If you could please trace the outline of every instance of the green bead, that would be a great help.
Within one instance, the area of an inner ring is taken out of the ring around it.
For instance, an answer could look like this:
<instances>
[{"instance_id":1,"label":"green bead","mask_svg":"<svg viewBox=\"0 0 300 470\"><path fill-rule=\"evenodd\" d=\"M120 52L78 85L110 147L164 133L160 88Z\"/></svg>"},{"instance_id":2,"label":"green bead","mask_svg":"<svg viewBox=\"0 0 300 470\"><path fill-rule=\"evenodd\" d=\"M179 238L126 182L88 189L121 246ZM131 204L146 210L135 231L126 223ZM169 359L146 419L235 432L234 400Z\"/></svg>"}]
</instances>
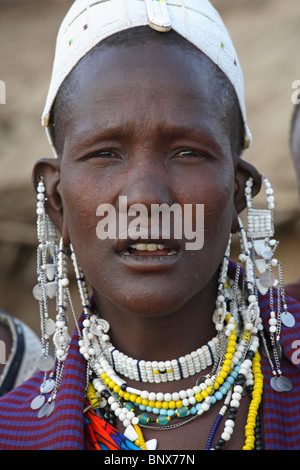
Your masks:
<instances>
[{"instance_id":1,"label":"green bead","mask_svg":"<svg viewBox=\"0 0 300 470\"><path fill-rule=\"evenodd\" d=\"M141 413L143 414L139 415L139 420L141 424L147 424L149 420L149 416L145 413Z\"/></svg>"},{"instance_id":2,"label":"green bead","mask_svg":"<svg viewBox=\"0 0 300 470\"><path fill-rule=\"evenodd\" d=\"M168 416L161 415L157 418L156 422L161 425L165 425L167 424L169 420Z\"/></svg>"},{"instance_id":3,"label":"green bead","mask_svg":"<svg viewBox=\"0 0 300 470\"><path fill-rule=\"evenodd\" d=\"M179 417L183 417L187 416L188 412L188 409L187 408L183 406L184 407L180 407L177 411L177 416Z\"/></svg>"},{"instance_id":4,"label":"green bead","mask_svg":"<svg viewBox=\"0 0 300 470\"><path fill-rule=\"evenodd\" d=\"M134 410L133 406L131 402L127 402L124 404L124 408L125 406L129 411L133 411Z\"/></svg>"}]
</instances>

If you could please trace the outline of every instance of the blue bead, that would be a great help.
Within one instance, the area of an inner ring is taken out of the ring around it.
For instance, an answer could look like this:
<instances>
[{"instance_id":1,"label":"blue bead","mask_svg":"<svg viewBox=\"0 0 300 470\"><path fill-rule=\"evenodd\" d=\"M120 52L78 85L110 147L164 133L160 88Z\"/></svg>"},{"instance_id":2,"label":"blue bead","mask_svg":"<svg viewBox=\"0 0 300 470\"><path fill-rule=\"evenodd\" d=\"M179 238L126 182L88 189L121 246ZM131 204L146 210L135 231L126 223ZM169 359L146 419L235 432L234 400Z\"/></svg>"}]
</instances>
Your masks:
<instances>
[{"instance_id":1,"label":"blue bead","mask_svg":"<svg viewBox=\"0 0 300 470\"><path fill-rule=\"evenodd\" d=\"M148 415L146 413L142 413L139 417L139 420L141 424L147 424L147 423L149 419Z\"/></svg>"},{"instance_id":2,"label":"blue bead","mask_svg":"<svg viewBox=\"0 0 300 470\"><path fill-rule=\"evenodd\" d=\"M157 419L157 423L161 425L166 425L168 422L169 421L167 416L162 416L160 415Z\"/></svg>"},{"instance_id":3,"label":"blue bead","mask_svg":"<svg viewBox=\"0 0 300 470\"><path fill-rule=\"evenodd\" d=\"M160 414L160 410L158 408L154 407L153 409L153 413L156 414Z\"/></svg>"},{"instance_id":4,"label":"blue bead","mask_svg":"<svg viewBox=\"0 0 300 470\"><path fill-rule=\"evenodd\" d=\"M221 400L223 398L223 394L221 392L217 391L215 393L215 397L217 400Z\"/></svg>"}]
</instances>

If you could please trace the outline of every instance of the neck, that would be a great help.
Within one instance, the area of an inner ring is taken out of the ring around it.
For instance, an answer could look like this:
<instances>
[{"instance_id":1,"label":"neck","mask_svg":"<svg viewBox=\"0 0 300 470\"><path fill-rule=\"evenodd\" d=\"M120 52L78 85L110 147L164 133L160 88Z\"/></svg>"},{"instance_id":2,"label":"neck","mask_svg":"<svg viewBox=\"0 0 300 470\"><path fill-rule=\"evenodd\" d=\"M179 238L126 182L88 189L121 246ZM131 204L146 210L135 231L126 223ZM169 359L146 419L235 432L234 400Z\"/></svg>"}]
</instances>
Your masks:
<instances>
[{"instance_id":1,"label":"neck","mask_svg":"<svg viewBox=\"0 0 300 470\"><path fill-rule=\"evenodd\" d=\"M201 291L179 308L170 313L153 316L128 312L114 305L108 300L102 297L98 292L94 292L95 304L100 316L108 321L111 327L109 333L112 342L115 347L130 357L146 360L170 360L189 353L204 345L217 334L212 319L217 293L218 273L211 280Z\"/></svg>"}]
</instances>

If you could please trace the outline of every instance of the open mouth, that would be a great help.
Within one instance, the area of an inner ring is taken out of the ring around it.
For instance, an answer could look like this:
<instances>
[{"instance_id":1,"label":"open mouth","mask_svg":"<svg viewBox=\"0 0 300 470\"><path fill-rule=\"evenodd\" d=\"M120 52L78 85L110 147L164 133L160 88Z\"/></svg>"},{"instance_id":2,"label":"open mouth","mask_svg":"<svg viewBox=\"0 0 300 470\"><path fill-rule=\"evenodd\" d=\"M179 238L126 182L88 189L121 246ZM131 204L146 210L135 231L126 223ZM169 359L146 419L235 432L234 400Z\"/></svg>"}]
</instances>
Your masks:
<instances>
[{"instance_id":1,"label":"open mouth","mask_svg":"<svg viewBox=\"0 0 300 470\"><path fill-rule=\"evenodd\" d=\"M177 254L176 250L175 250L164 244L158 243L137 243L131 245L126 249L121 252L121 254L129 256L171 256Z\"/></svg>"}]
</instances>

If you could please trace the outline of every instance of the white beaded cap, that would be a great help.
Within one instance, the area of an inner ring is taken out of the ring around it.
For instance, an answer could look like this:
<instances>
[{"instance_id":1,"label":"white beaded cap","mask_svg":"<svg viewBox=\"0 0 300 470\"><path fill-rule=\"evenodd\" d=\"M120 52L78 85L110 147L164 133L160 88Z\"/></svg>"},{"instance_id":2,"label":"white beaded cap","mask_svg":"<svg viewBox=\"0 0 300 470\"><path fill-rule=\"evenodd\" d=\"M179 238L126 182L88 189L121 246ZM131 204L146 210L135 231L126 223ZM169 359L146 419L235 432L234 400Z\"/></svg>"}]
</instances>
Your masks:
<instances>
[{"instance_id":1,"label":"white beaded cap","mask_svg":"<svg viewBox=\"0 0 300 470\"><path fill-rule=\"evenodd\" d=\"M49 131L48 126L52 106L58 91L62 83L78 62L82 58L97 44L104 39L118 32L134 27L149 25L153 26L153 20L151 6L156 8L158 2L165 6L161 14L161 21L165 21L166 12L172 29L189 41L210 58L227 76L235 88L244 122L245 136L244 148L250 146L252 138L247 124L244 97L244 84L243 75L236 52L226 28L218 13L208 0L168 0L159 2L152 0L76 0L63 20L58 33L51 81L45 106L42 116L42 124L46 129L47 136L55 157L57 157Z\"/></svg>"}]
</instances>

